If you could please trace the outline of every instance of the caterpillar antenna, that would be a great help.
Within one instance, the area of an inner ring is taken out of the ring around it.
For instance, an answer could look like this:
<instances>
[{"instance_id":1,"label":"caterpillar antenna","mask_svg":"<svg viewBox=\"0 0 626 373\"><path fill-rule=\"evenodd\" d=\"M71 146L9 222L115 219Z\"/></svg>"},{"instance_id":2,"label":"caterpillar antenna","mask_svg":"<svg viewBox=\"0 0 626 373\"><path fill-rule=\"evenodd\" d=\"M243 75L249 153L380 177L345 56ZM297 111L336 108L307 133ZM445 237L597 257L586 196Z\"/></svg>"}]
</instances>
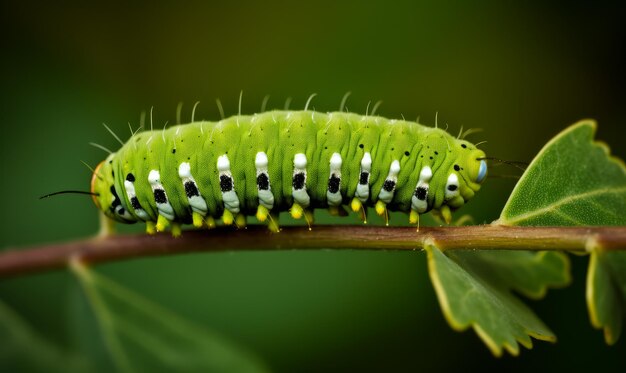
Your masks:
<instances>
[{"instance_id":1,"label":"caterpillar antenna","mask_svg":"<svg viewBox=\"0 0 626 373\"><path fill-rule=\"evenodd\" d=\"M39 199L42 199L57 195L64 194L81 194L86 195L99 196L99 193L95 193L86 191L68 190L63 190L65 191L61 191L48 194L39 197Z\"/></svg>"}]
</instances>

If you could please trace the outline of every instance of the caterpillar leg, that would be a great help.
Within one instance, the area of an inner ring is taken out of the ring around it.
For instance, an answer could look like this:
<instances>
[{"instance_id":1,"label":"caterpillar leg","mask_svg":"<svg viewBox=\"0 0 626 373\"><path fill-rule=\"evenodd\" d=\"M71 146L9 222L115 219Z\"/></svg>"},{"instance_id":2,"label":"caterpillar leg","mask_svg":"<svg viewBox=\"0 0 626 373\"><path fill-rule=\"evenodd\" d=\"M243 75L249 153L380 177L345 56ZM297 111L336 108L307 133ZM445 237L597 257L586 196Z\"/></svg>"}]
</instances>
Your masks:
<instances>
[{"instance_id":1,"label":"caterpillar leg","mask_svg":"<svg viewBox=\"0 0 626 373\"><path fill-rule=\"evenodd\" d=\"M275 233L279 233L280 231L280 229L278 223L278 215L276 214L271 214L271 213L267 215L269 219L268 222L268 229L273 232Z\"/></svg>"},{"instance_id":2,"label":"caterpillar leg","mask_svg":"<svg viewBox=\"0 0 626 373\"><path fill-rule=\"evenodd\" d=\"M232 225L234 221L234 217L232 213L227 209L225 209L222 216L223 223L226 225Z\"/></svg>"},{"instance_id":3,"label":"caterpillar leg","mask_svg":"<svg viewBox=\"0 0 626 373\"><path fill-rule=\"evenodd\" d=\"M213 229L216 227L216 223L214 218L212 216L208 216L205 218L205 222L208 229Z\"/></svg>"},{"instance_id":4,"label":"caterpillar leg","mask_svg":"<svg viewBox=\"0 0 626 373\"><path fill-rule=\"evenodd\" d=\"M389 216L388 211L386 207L386 203L380 200L378 200L375 206L376 213L380 216L385 216L386 227L387 226L389 225Z\"/></svg>"},{"instance_id":5,"label":"caterpillar leg","mask_svg":"<svg viewBox=\"0 0 626 373\"><path fill-rule=\"evenodd\" d=\"M416 232L419 232L419 213L415 210L411 210L410 212L409 219L409 223L411 224L415 224L417 225L417 229Z\"/></svg>"},{"instance_id":6,"label":"caterpillar leg","mask_svg":"<svg viewBox=\"0 0 626 373\"><path fill-rule=\"evenodd\" d=\"M452 220L452 216L450 208L446 205L442 205L439 210L432 210L433 216L443 219L443 220L446 224L450 224Z\"/></svg>"},{"instance_id":7,"label":"caterpillar leg","mask_svg":"<svg viewBox=\"0 0 626 373\"><path fill-rule=\"evenodd\" d=\"M351 202L351 209L355 212L359 213L360 211L360 219L364 222L362 223L367 224L367 215L365 207L359 199L355 197Z\"/></svg>"},{"instance_id":8,"label":"caterpillar leg","mask_svg":"<svg viewBox=\"0 0 626 373\"><path fill-rule=\"evenodd\" d=\"M238 213L235 219L235 224L237 228L245 228L247 224L245 215L241 213Z\"/></svg>"},{"instance_id":9,"label":"caterpillar leg","mask_svg":"<svg viewBox=\"0 0 626 373\"><path fill-rule=\"evenodd\" d=\"M192 214L192 219L194 227L199 228L201 228L204 224L204 217L199 213L195 211Z\"/></svg>"},{"instance_id":10,"label":"caterpillar leg","mask_svg":"<svg viewBox=\"0 0 626 373\"><path fill-rule=\"evenodd\" d=\"M303 208L300 204L296 203L294 203L289 211L291 216L295 219L298 220L302 217L304 213L304 209Z\"/></svg>"},{"instance_id":11,"label":"caterpillar leg","mask_svg":"<svg viewBox=\"0 0 626 373\"><path fill-rule=\"evenodd\" d=\"M259 205L257 209L256 215L255 215L258 221L261 222L265 222L267 219L269 215L269 211L266 206L260 205Z\"/></svg>"},{"instance_id":12,"label":"caterpillar leg","mask_svg":"<svg viewBox=\"0 0 626 373\"><path fill-rule=\"evenodd\" d=\"M156 227L156 223L152 221L146 221L146 233L152 235L156 233L157 232Z\"/></svg>"},{"instance_id":13,"label":"caterpillar leg","mask_svg":"<svg viewBox=\"0 0 626 373\"><path fill-rule=\"evenodd\" d=\"M304 210L304 216L306 223L307 221L309 231L313 230L312 229L312 225L314 221L314 216L312 211L307 209L308 210Z\"/></svg>"},{"instance_id":14,"label":"caterpillar leg","mask_svg":"<svg viewBox=\"0 0 626 373\"><path fill-rule=\"evenodd\" d=\"M176 238L181 236L182 235L182 231L181 224L176 222L172 222L171 225L171 232L173 237Z\"/></svg>"},{"instance_id":15,"label":"caterpillar leg","mask_svg":"<svg viewBox=\"0 0 626 373\"><path fill-rule=\"evenodd\" d=\"M170 225L170 221L165 217L162 215L158 215L157 221L156 224L156 231L158 232L162 232L166 230Z\"/></svg>"}]
</instances>

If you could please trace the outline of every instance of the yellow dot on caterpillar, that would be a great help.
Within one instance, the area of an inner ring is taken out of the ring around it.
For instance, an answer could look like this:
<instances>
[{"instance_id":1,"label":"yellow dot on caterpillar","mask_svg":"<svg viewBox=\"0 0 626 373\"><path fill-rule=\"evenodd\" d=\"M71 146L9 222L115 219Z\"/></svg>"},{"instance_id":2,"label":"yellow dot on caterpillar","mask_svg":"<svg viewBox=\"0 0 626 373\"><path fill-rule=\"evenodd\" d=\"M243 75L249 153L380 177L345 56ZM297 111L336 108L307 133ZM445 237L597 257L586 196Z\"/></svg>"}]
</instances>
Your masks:
<instances>
[{"instance_id":1,"label":"yellow dot on caterpillar","mask_svg":"<svg viewBox=\"0 0 626 373\"><path fill-rule=\"evenodd\" d=\"M450 208L446 205L442 205L440 209L440 212L446 224L450 224L452 220L452 216Z\"/></svg>"},{"instance_id":2,"label":"yellow dot on caterpillar","mask_svg":"<svg viewBox=\"0 0 626 373\"><path fill-rule=\"evenodd\" d=\"M146 233L151 235L156 233L156 227L155 222L151 221L146 221Z\"/></svg>"},{"instance_id":3,"label":"yellow dot on caterpillar","mask_svg":"<svg viewBox=\"0 0 626 373\"><path fill-rule=\"evenodd\" d=\"M216 227L216 223L214 218L210 216L208 216L205 218L205 222L206 224L208 229L213 229Z\"/></svg>"},{"instance_id":4,"label":"yellow dot on caterpillar","mask_svg":"<svg viewBox=\"0 0 626 373\"><path fill-rule=\"evenodd\" d=\"M376 213L380 216L382 216L385 214L386 210L386 204L380 200L376 202L375 209Z\"/></svg>"},{"instance_id":5,"label":"yellow dot on caterpillar","mask_svg":"<svg viewBox=\"0 0 626 373\"><path fill-rule=\"evenodd\" d=\"M354 212L358 212L361 210L362 206L362 205L361 201L357 198L353 198L351 202L351 208L353 211Z\"/></svg>"},{"instance_id":6,"label":"yellow dot on caterpillar","mask_svg":"<svg viewBox=\"0 0 626 373\"><path fill-rule=\"evenodd\" d=\"M257 209L256 216L259 222L264 222L266 221L269 214L269 210L264 206L263 205L259 205Z\"/></svg>"},{"instance_id":7,"label":"yellow dot on caterpillar","mask_svg":"<svg viewBox=\"0 0 626 373\"><path fill-rule=\"evenodd\" d=\"M296 203L294 203L291 208L290 211L291 216L295 219L299 219L302 218L304 212L302 206Z\"/></svg>"},{"instance_id":8,"label":"yellow dot on caterpillar","mask_svg":"<svg viewBox=\"0 0 626 373\"><path fill-rule=\"evenodd\" d=\"M232 213L228 210L224 210L222 218L224 224L227 225L232 225L234 221L234 217Z\"/></svg>"},{"instance_id":9,"label":"yellow dot on caterpillar","mask_svg":"<svg viewBox=\"0 0 626 373\"><path fill-rule=\"evenodd\" d=\"M409 223L412 224L418 224L419 222L419 215L417 211L413 210L410 211L409 219Z\"/></svg>"},{"instance_id":10,"label":"yellow dot on caterpillar","mask_svg":"<svg viewBox=\"0 0 626 373\"><path fill-rule=\"evenodd\" d=\"M171 226L171 232L173 237L176 238L180 237L182 235L182 231L181 226L179 223L172 223Z\"/></svg>"},{"instance_id":11,"label":"yellow dot on caterpillar","mask_svg":"<svg viewBox=\"0 0 626 373\"><path fill-rule=\"evenodd\" d=\"M194 211L192 214L192 218L193 224L196 228L200 228L203 226L204 222L204 217L199 213Z\"/></svg>"},{"instance_id":12,"label":"yellow dot on caterpillar","mask_svg":"<svg viewBox=\"0 0 626 373\"><path fill-rule=\"evenodd\" d=\"M235 221L235 223L238 228L242 228L246 227L247 221L246 223L246 218L244 214L237 214Z\"/></svg>"},{"instance_id":13,"label":"yellow dot on caterpillar","mask_svg":"<svg viewBox=\"0 0 626 373\"><path fill-rule=\"evenodd\" d=\"M156 231L158 232L162 232L166 230L166 229L170 224L170 223L163 215L159 215L157 220L156 227Z\"/></svg>"}]
</instances>

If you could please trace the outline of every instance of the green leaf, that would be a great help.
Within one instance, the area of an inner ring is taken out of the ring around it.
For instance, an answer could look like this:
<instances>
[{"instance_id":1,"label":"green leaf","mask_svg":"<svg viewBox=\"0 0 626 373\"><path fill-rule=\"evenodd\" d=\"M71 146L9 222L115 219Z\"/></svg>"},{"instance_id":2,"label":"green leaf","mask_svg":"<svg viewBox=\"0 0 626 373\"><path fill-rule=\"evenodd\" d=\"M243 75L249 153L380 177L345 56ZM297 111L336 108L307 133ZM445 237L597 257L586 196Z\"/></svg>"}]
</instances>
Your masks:
<instances>
[{"instance_id":1,"label":"green leaf","mask_svg":"<svg viewBox=\"0 0 626 373\"><path fill-rule=\"evenodd\" d=\"M592 325L599 329L604 328L604 334L606 343L611 345L617 342L621 333L623 316L626 297L626 255L621 252L603 252L600 250L592 252L587 277L587 300L590 317Z\"/></svg>"},{"instance_id":2,"label":"green leaf","mask_svg":"<svg viewBox=\"0 0 626 373\"><path fill-rule=\"evenodd\" d=\"M557 339L545 324L522 302L512 294L512 289L535 298L543 296L548 286L563 286L569 283L569 264L561 254L544 252L538 254L526 252L503 251L499 252L457 251L444 253L432 244L427 246L429 273L445 317L453 328L460 331L472 327L494 355L501 356L503 349L516 356L519 352L519 343L528 348L533 348L530 337L553 342Z\"/></svg>"},{"instance_id":3,"label":"green leaf","mask_svg":"<svg viewBox=\"0 0 626 373\"><path fill-rule=\"evenodd\" d=\"M622 161L609 156L609 148L604 144L593 141L596 125L592 120L586 120L574 124L553 138L539 153L532 162L515 187L497 222L503 225L532 226L614 225L626 225L626 169Z\"/></svg>"},{"instance_id":4,"label":"green leaf","mask_svg":"<svg viewBox=\"0 0 626 373\"><path fill-rule=\"evenodd\" d=\"M610 156L608 147L602 143L594 142L595 122L587 120L572 125L554 138L544 147L533 161L516 186L497 223L504 225L541 226L626 225L626 168L621 160ZM626 312L626 252L606 253L596 242L589 242L591 253L587 278L587 302L592 324L597 328L604 328L605 341L611 345L616 342L621 332L622 320Z\"/></svg>"},{"instance_id":5,"label":"green leaf","mask_svg":"<svg viewBox=\"0 0 626 373\"><path fill-rule=\"evenodd\" d=\"M94 370L89 361L70 352L64 350L45 339L34 330L14 311L0 300L0 366L8 371L74 372L85 372Z\"/></svg>"},{"instance_id":6,"label":"green leaf","mask_svg":"<svg viewBox=\"0 0 626 373\"><path fill-rule=\"evenodd\" d=\"M109 279L92 271L83 264L74 261L71 268L78 278L91 304L103 334L104 341L118 370L126 372L143 371L194 371L227 372L263 372L268 371L254 356L202 327L167 310Z\"/></svg>"}]
</instances>

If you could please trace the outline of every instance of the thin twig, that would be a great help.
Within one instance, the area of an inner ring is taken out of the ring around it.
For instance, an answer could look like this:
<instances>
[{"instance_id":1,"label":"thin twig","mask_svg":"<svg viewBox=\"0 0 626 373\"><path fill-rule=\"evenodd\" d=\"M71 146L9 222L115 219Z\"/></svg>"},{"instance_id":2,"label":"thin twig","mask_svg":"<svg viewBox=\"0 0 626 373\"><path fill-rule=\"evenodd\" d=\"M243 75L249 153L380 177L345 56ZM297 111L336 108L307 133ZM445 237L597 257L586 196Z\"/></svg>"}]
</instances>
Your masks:
<instances>
[{"instance_id":1,"label":"thin twig","mask_svg":"<svg viewBox=\"0 0 626 373\"><path fill-rule=\"evenodd\" d=\"M185 231L181 238L173 238L167 233L153 235L121 235L15 250L6 250L0 254L0 277L7 277L65 267L74 259L93 264L141 257L196 252L309 249L421 250L425 244L431 243L443 250L466 249L547 250L588 251L592 249L613 250L626 250L626 227L509 227L493 225L459 227L422 227L418 233L411 227L339 226L315 226L311 232L306 227L284 227L279 234L269 232L265 226L250 226L246 229L237 230L233 228L223 227L208 231Z\"/></svg>"}]
</instances>

